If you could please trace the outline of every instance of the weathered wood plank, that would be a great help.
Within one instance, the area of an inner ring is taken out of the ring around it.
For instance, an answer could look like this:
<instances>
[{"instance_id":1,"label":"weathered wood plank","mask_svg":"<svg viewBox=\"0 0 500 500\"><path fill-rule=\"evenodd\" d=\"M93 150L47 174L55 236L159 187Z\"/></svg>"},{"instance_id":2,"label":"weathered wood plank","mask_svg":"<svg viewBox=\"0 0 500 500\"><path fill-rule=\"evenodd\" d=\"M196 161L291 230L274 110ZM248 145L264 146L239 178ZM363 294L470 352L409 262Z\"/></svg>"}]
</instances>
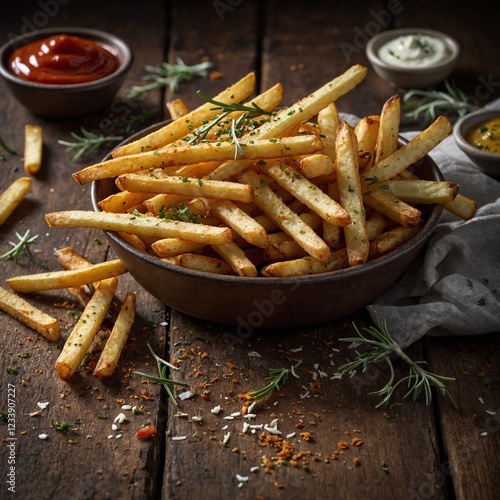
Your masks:
<instances>
[{"instance_id":1,"label":"weathered wood plank","mask_svg":"<svg viewBox=\"0 0 500 500\"><path fill-rule=\"evenodd\" d=\"M3 395L0 411L15 410L14 446L15 491L21 498L152 498L159 482L158 469L164 420L159 399L160 387L144 385L139 377L132 375L133 370L153 371L146 345L148 340L159 354L165 351L165 308L140 288L130 276L122 276L116 296L122 300L126 291L137 291L138 317L117 370L110 380L100 382L86 369L81 368L69 383L62 382L55 373L54 364L63 342L53 344L2 313L1 343L3 352L0 377ZM44 161L41 172L34 178L31 192L9 221L1 227L0 254L8 249L8 242L16 239L15 232L23 233L27 229L40 237L32 248L36 258L53 269L60 269L53 255L53 249L70 245L90 260L97 262L106 259L109 251L104 235L98 231L68 230L49 230L44 219L45 212L75 208L91 209L89 187L76 186L70 174L81 166L74 164L57 139L69 139L69 131L79 132L80 126L110 134L117 133L103 118L126 119L134 111L132 102L115 100L109 108L81 120L49 121L33 116L10 98L2 84L0 91L2 117L0 136L20 153L2 163L1 190L24 173L22 162L24 123L41 124L44 130ZM47 20L47 25L82 25L109 30L129 41L135 54L135 64L120 95L125 98L127 86L140 80L143 65L162 62L163 46L157 42L165 37L164 7L161 2L149 2L152 11L140 8L132 18L121 2L107 2L91 10L86 2L75 1L61 5L52 1L52 15L45 14L40 4L10 4L0 22L1 34L20 33L27 22ZM61 320L64 337L68 335L82 310L65 291L26 296L27 300ZM5 278L19 274L41 272L40 268L21 257L18 266L12 261L0 261L2 287ZM139 442L134 433L147 421L157 424L159 432L151 442ZM112 430L113 419L123 411L129 420L116 431ZM7 442L2 442L1 464L2 476L7 470ZM142 408L142 415L121 410L122 403ZM60 432L51 426L52 421L69 423L69 429ZM10 438L10 428L2 421L0 428L3 440ZM7 387L15 389L15 400L7 402ZM103 152L83 160L89 163L103 156ZM158 92L156 98L144 100L149 105L160 101ZM7 496L6 484L3 480L0 496ZM6 367L17 367L17 373L6 373ZM139 35L137 26L149 27ZM50 403L44 410L36 405L40 403ZM49 435L46 441L38 438L42 433Z\"/></svg>"}]
</instances>

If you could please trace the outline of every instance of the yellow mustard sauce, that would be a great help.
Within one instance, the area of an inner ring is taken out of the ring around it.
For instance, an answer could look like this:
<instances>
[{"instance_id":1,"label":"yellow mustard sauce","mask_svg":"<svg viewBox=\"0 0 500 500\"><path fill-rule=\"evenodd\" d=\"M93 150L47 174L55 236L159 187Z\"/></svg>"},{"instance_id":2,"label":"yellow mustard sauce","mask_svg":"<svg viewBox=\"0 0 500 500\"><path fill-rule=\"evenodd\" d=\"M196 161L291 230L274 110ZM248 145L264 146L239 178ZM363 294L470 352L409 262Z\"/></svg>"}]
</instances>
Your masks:
<instances>
[{"instance_id":1,"label":"yellow mustard sauce","mask_svg":"<svg viewBox=\"0 0 500 500\"><path fill-rule=\"evenodd\" d=\"M466 139L470 144L479 149L492 153L500 154L500 116L498 116L481 122L470 129L468 131L466 135Z\"/></svg>"}]
</instances>

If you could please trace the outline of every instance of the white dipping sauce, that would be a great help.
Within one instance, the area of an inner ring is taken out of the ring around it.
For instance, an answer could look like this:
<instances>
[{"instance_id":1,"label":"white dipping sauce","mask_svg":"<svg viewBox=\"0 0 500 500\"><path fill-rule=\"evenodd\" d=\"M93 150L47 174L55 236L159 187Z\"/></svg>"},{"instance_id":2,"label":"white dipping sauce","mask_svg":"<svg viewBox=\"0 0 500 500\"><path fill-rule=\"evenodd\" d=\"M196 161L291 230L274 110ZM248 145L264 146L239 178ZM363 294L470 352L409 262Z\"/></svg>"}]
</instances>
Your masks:
<instances>
[{"instance_id":1,"label":"white dipping sauce","mask_svg":"<svg viewBox=\"0 0 500 500\"><path fill-rule=\"evenodd\" d=\"M387 42L381 46L378 52L380 59L390 65L402 67L421 67L433 65L448 58L450 54L449 49L442 39L429 35L414 34L410 35L397 37Z\"/></svg>"}]
</instances>

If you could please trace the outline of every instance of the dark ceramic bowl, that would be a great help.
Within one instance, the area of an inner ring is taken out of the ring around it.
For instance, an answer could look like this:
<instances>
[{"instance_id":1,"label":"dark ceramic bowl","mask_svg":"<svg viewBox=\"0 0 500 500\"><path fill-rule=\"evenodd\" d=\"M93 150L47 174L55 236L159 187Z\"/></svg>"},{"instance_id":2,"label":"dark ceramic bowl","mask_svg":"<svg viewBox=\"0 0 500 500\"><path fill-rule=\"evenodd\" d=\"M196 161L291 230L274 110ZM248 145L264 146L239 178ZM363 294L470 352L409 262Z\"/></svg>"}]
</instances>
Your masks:
<instances>
[{"instance_id":1,"label":"dark ceramic bowl","mask_svg":"<svg viewBox=\"0 0 500 500\"><path fill-rule=\"evenodd\" d=\"M370 303L394 284L418 254L438 224L442 211L442 205L428 205L422 209L426 220L424 228L414 237L392 253L356 267L323 274L286 278L223 276L181 268L136 249L112 231L106 233L111 246L136 281L147 291L165 304L179 311L208 321L237 326L239 334L243 336L259 327L290 327L320 323L346 315ZM94 210L101 211L97 203L117 190L113 178L93 182L91 193ZM443 180L440 171L430 157L426 156L415 168L415 173L424 179ZM130 138L126 142L130 142L156 129L158 125ZM109 154L104 160L111 159Z\"/></svg>"},{"instance_id":2,"label":"dark ceramic bowl","mask_svg":"<svg viewBox=\"0 0 500 500\"><path fill-rule=\"evenodd\" d=\"M450 36L438 31L426 29L414 28L402 28L382 32L372 37L367 44L366 49L366 54L376 73L382 78L386 80L396 87L409 88L422 88L434 85L444 80L450 75L458 61L460 53L460 48L458 43ZM449 57L441 62L429 66L407 67L404 68L389 64L379 57L379 50L383 44L394 38L401 36L419 34L433 36L442 40L448 49L449 53Z\"/></svg>"},{"instance_id":3,"label":"dark ceramic bowl","mask_svg":"<svg viewBox=\"0 0 500 500\"><path fill-rule=\"evenodd\" d=\"M128 45L121 39L111 34L93 29L72 27L56 27L37 30L13 39L5 44L0 49L0 74L11 94L25 107L35 114L47 118L69 118L81 116L95 111L103 107L111 101L118 91L122 84L133 61L133 55ZM71 36L76 36L96 41L102 45L118 58L119 64L118 69L109 76L90 82L75 84L51 84L37 83L24 80L15 75L8 69L7 64L10 54L17 48L28 43L62 33Z\"/></svg>"},{"instance_id":4,"label":"dark ceramic bowl","mask_svg":"<svg viewBox=\"0 0 500 500\"><path fill-rule=\"evenodd\" d=\"M466 115L458 120L454 126L453 133L454 138L457 145L472 161L477 168L488 175L495 177L500 177L500 154L486 151L473 146L466 140L466 136L469 130L486 120L500 116L500 110L480 110Z\"/></svg>"}]
</instances>

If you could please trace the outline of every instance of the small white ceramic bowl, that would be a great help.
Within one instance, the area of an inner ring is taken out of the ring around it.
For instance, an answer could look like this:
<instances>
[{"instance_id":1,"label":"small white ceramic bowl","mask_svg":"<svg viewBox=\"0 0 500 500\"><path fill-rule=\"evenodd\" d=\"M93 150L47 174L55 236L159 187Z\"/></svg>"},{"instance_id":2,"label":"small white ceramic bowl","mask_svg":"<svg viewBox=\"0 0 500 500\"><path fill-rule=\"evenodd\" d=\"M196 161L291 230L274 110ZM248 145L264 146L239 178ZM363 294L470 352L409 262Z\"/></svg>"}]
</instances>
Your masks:
<instances>
[{"instance_id":1,"label":"small white ceramic bowl","mask_svg":"<svg viewBox=\"0 0 500 500\"><path fill-rule=\"evenodd\" d=\"M472 145L467 141L466 136L469 130L486 120L500 116L500 110L481 110L466 115L458 120L454 126L453 133L454 138L457 145L472 161L479 170L493 177L500 178L500 153L492 153L478 148Z\"/></svg>"},{"instance_id":2,"label":"small white ceramic bowl","mask_svg":"<svg viewBox=\"0 0 500 500\"><path fill-rule=\"evenodd\" d=\"M366 47L366 54L376 73L382 78L386 80L396 87L407 88L424 88L434 85L447 78L456 66L460 55L460 47L456 40L448 35L438 31L426 29L414 28L403 28L381 32L370 39ZM390 64L382 59L379 52L381 47L390 40L404 35L425 35L438 38L443 41L448 51L448 57L442 61L429 65L406 67Z\"/></svg>"}]
</instances>

